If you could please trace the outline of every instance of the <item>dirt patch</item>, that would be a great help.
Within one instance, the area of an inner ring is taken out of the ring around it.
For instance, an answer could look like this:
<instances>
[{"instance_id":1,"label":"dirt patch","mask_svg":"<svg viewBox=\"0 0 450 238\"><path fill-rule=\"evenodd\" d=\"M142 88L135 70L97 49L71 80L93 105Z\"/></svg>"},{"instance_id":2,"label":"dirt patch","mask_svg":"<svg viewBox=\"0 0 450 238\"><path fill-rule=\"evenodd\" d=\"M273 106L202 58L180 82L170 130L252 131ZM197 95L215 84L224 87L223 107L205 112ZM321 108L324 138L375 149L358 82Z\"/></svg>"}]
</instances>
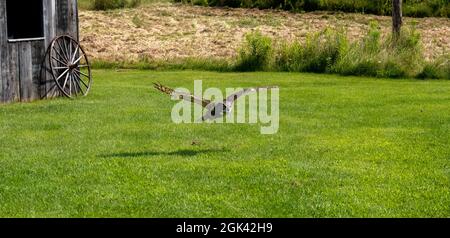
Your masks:
<instances>
[{"instance_id":1,"label":"dirt patch","mask_svg":"<svg viewBox=\"0 0 450 238\"><path fill-rule=\"evenodd\" d=\"M308 33L322 30L328 26L332 28L344 28L352 40L360 38L366 33L370 20L378 20L384 34L390 32L391 17L355 14L335 14L323 12L296 14L283 11L269 10L217 8L210 8L167 3L160 3L139 8L104 12L86 11L80 11L80 21L81 41L89 55L95 59L119 61L132 61L144 58L157 59L165 59L189 57L206 57L225 58L234 57L238 48L247 32L258 29L265 34L277 39L284 39L289 41L298 40L303 41ZM417 21L417 27L421 33L427 59L434 58L450 50L450 19L442 18L425 18L421 19L405 18L406 25Z\"/></svg>"}]
</instances>

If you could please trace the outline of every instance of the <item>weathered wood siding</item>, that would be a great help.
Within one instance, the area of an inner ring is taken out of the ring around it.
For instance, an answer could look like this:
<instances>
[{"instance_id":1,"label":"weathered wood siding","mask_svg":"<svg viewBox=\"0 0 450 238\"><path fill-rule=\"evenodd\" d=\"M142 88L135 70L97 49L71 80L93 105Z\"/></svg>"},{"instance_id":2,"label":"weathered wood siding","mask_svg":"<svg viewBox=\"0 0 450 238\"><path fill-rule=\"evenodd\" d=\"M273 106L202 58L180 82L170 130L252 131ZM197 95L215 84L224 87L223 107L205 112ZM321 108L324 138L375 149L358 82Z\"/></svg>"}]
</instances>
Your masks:
<instances>
[{"instance_id":1,"label":"weathered wood siding","mask_svg":"<svg viewBox=\"0 0 450 238\"><path fill-rule=\"evenodd\" d=\"M57 36L66 34L78 39L78 19L77 0L43 0L43 11L44 39L40 40L11 42L8 41L6 9L6 0L0 0L0 102L27 101L58 96L60 95L58 89L54 83L52 78L45 68L41 69L42 62L44 61L46 51L52 40Z\"/></svg>"},{"instance_id":2,"label":"weathered wood siding","mask_svg":"<svg viewBox=\"0 0 450 238\"><path fill-rule=\"evenodd\" d=\"M56 2L53 0L43 0L44 7L43 11L44 19L44 26L45 46L50 46L52 39L56 37ZM48 98L56 96L56 90L54 90L56 85L53 83L51 74L49 73L47 68L48 64L43 64L43 68L41 73L41 81L40 98ZM48 60L44 56L41 60Z\"/></svg>"},{"instance_id":3,"label":"weathered wood siding","mask_svg":"<svg viewBox=\"0 0 450 238\"><path fill-rule=\"evenodd\" d=\"M6 55L7 51L5 49L7 46L5 36L6 38L4 27L0 27L0 102L4 101L4 84L3 86L6 77L6 73L3 69L7 67L7 64L4 59L7 58ZM6 19L5 3L7 2L0 0L0 26L6 25Z\"/></svg>"}]
</instances>

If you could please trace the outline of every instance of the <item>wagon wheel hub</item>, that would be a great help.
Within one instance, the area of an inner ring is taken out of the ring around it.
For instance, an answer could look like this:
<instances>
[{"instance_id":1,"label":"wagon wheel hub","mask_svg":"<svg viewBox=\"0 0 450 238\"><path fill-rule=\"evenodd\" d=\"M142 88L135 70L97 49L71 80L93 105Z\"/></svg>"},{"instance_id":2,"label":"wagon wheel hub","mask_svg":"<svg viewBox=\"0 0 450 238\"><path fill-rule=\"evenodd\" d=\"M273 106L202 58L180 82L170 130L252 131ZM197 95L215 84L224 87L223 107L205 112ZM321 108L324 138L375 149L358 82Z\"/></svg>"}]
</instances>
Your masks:
<instances>
[{"instance_id":1,"label":"wagon wheel hub","mask_svg":"<svg viewBox=\"0 0 450 238\"><path fill-rule=\"evenodd\" d=\"M77 65L79 64L70 64L68 67L71 71L79 66Z\"/></svg>"}]
</instances>

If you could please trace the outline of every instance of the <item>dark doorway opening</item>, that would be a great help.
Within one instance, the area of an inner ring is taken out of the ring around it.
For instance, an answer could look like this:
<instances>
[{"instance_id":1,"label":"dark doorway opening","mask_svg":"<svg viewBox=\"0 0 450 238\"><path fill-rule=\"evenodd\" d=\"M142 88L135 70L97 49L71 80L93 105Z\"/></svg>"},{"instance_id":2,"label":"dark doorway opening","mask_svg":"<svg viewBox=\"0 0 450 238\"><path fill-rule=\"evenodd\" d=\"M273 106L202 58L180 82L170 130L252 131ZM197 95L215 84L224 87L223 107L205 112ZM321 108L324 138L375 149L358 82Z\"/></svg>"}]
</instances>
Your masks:
<instances>
[{"instance_id":1,"label":"dark doorway opening","mask_svg":"<svg viewBox=\"0 0 450 238\"><path fill-rule=\"evenodd\" d=\"M44 36L43 25L43 0L22 1L14 0L6 0L7 14L7 18L8 38L11 39L37 38L41 38Z\"/></svg>"}]
</instances>

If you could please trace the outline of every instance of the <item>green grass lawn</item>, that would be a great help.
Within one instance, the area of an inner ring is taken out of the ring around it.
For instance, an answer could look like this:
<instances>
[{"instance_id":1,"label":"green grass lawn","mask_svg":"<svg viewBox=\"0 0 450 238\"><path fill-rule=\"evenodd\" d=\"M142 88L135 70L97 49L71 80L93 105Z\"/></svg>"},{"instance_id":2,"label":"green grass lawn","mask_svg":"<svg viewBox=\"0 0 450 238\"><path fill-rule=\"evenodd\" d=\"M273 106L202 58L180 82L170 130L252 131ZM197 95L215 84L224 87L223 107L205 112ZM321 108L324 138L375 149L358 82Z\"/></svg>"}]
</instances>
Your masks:
<instances>
[{"instance_id":1,"label":"green grass lawn","mask_svg":"<svg viewBox=\"0 0 450 238\"><path fill-rule=\"evenodd\" d=\"M91 94L87 97L75 100L57 99L24 104L0 105L0 217L450 217L450 81L388 80L327 75L278 73L243 73L120 71L94 71L95 82ZM159 81L170 86L193 88L193 79L204 79L203 87L244 87L276 84L280 86L280 131L274 135L260 135L260 125L242 124L172 124L170 116L174 101L152 89L151 83ZM199 145L190 145L194 139Z\"/></svg>"}]
</instances>

